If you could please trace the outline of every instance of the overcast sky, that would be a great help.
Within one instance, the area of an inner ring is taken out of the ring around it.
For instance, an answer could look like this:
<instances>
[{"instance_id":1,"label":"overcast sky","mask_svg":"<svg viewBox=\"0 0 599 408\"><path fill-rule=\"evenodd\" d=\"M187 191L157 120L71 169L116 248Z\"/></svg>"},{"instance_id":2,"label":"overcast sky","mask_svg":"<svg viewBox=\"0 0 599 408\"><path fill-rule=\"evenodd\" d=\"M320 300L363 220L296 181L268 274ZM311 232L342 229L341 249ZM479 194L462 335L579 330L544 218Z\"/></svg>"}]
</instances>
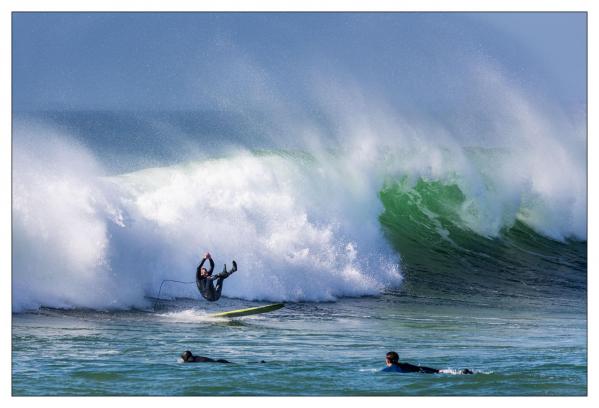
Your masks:
<instances>
[{"instance_id":1,"label":"overcast sky","mask_svg":"<svg viewBox=\"0 0 599 408\"><path fill-rule=\"evenodd\" d=\"M400 105L408 100L450 106L453 97L467 82L465 67L473 61L486 61L500 67L508 77L528 88L548 95L565 106L586 103L586 13L451 13L337 14L290 13L284 14L244 13L217 14L201 13L124 13L120 14L100 13L13 13L13 107L15 111L66 109L207 109L224 95L250 94L268 98L273 91L292 101L306 101L315 76L334 79L347 78L370 89L379 89Z\"/></svg>"}]
</instances>

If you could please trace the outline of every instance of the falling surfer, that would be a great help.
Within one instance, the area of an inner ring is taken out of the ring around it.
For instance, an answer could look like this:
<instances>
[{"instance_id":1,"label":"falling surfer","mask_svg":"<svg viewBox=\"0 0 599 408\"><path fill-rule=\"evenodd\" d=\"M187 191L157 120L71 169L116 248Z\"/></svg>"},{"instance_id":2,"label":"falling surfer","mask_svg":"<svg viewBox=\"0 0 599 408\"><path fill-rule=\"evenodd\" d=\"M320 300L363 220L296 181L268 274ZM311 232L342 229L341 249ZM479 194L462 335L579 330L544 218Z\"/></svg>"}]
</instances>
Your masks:
<instances>
[{"instance_id":1,"label":"falling surfer","mask_svg":"<svg viewBox=\"0 0 599 408\"><path fill-rule=\"evenodd\" d=\"M221 296L223 281L232 274L237 271L237 266L236 261L232 260L232 270L227 271L226 263L222 272L213 276L212 274L214 269L214 262L210 254L207 252L196 270L196 282L198 289L204 298L209 301L217 301ZM206 260L208 260L211 268L208 270L203 266ZM213 283L216 279L216 284Z\"/></svg>"}]
</instances>

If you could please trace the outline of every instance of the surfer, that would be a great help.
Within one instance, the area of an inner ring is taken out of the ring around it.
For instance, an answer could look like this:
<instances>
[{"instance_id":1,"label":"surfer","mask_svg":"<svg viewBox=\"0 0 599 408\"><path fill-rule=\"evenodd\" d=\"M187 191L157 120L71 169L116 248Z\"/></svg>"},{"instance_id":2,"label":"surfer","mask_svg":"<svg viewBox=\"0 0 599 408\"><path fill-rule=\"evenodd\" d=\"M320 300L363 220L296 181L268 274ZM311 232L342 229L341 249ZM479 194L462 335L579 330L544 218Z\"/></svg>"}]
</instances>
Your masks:
<instances>
[{"instance_id":1,"label":"surfer","mask_svg":"<svg viewBox=\"0 0 599 408\"><path fill-rule=\"evenodd\" d=\"M407 363L403 363L399 362L399 357L397 353L393 351L386 353L386 367L380 371L387 372L412 373L412 372L433 374L436 373L441 373L441 370L428 367L414 365ZM470 369L464 369L459 372L462 374L474 374Z\"/></svg>"},{"instance_id":2,"label":"surfer","mask_svg":"<svg viewBox=\"0 0 599 408\"><path fill-rule=\"evenodd\" d=\"M221 296L223 281L233 273L237 271L237 266L236 261L232 261L233 268L229 271L228 271L225 263L223 271L219 274L212 276L214 268L214 262L211 257L210 253L206 253L196 271L196 282L198 289L204 298L209 301L217 301ZM210 264L210 269L208 270L203 266L206 260L208 260ZM214 280L216 280L216 285L214 285Z\"/></svg>"},{"instance_id":3,"label":"surfer","mask_svg":"<svg viewBox=\"0 0 599 408\"><path fill-rule=\"evenodd\" d=\"M187 350L181 354L181 359L182 359L184 363L201 362L222 363L232 363L224 359L219 359L215 360L211 358L202 356L194 356L191 351Z\"/></svg>"}]
</instances>

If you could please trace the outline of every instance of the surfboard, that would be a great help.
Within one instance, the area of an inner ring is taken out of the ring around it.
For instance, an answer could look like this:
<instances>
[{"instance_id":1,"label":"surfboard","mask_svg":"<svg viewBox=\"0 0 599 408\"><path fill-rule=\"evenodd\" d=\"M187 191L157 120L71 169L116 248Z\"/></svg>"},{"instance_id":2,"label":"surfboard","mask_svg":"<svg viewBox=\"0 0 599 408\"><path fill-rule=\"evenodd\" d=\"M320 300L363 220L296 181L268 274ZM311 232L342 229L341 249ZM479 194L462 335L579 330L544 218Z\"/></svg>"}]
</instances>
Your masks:
<instances>
[{"instance_id":1,"label":"surfboard","mask_svg":"<svg viewBox=\"0 0 599 408\"><path fill-rule=\"evenodd\" d=\"M217 313L209 315L212 317L228 317L226 318L234 317L238 317L251 315L265 313L273 311L280 309L284 307L284 303L276 303L278 304L273 304L262 306L249 308Z\"/></svg>"}]
</instances>

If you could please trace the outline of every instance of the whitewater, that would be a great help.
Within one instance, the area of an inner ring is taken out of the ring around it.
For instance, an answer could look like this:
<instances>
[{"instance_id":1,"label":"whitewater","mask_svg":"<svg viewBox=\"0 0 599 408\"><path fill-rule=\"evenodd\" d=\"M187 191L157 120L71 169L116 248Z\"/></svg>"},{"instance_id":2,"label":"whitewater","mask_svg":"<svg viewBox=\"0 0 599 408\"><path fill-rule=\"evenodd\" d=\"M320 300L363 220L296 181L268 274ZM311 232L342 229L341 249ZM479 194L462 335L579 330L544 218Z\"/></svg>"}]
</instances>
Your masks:
<instances>
[{"instance_id":1,"label":"whitewater","mask_svg":"<svg viewBox=\"0 0 599 408\"><path fill-rule=\"evenodd\" d=\"M180 149L182 161L166 161L118 172L111 169L123 153L118 144L107 151L86 142L86 136L54 123L43 115L16 117L13 138L13 309L19 311L41 307L81 307L102 309L146 307L163 279L192 280L195 268L205 250L214 253L218 266L236 259L244 271L225 285L224 296L252 300L287 301L331 301L339 298L380 294L386 288L398 288L402 283L401 252L391 246L378 219L384 210L380 193L398 186L413 198L419 181L457 187L460 197L451 209L450 224L486 239L499 238L519 221L542 236L558 242L586 239L586 142L583 124L531 102L527 95L491 69L478 79L496 94L490 132L478 134L456 133L439 121L418 122L392 113L382 102L373 110L373 101L355 99L348 111L328 107L329 120L336 124L334 131L306 126L288 129L289 134L258 148L250 140L235 143L212 140L219 149L189 148L194 141L177 129L177 121L142 116L139 120L170 127L170 141L185 137ZM440 218L442 210L419 205L437 235L447 242L452 239ZM193 297L193 287L169 285L166 295L173 297ZM296 140L294 148L282 149L280 140Z\"/></svg>"}]
</instances>

